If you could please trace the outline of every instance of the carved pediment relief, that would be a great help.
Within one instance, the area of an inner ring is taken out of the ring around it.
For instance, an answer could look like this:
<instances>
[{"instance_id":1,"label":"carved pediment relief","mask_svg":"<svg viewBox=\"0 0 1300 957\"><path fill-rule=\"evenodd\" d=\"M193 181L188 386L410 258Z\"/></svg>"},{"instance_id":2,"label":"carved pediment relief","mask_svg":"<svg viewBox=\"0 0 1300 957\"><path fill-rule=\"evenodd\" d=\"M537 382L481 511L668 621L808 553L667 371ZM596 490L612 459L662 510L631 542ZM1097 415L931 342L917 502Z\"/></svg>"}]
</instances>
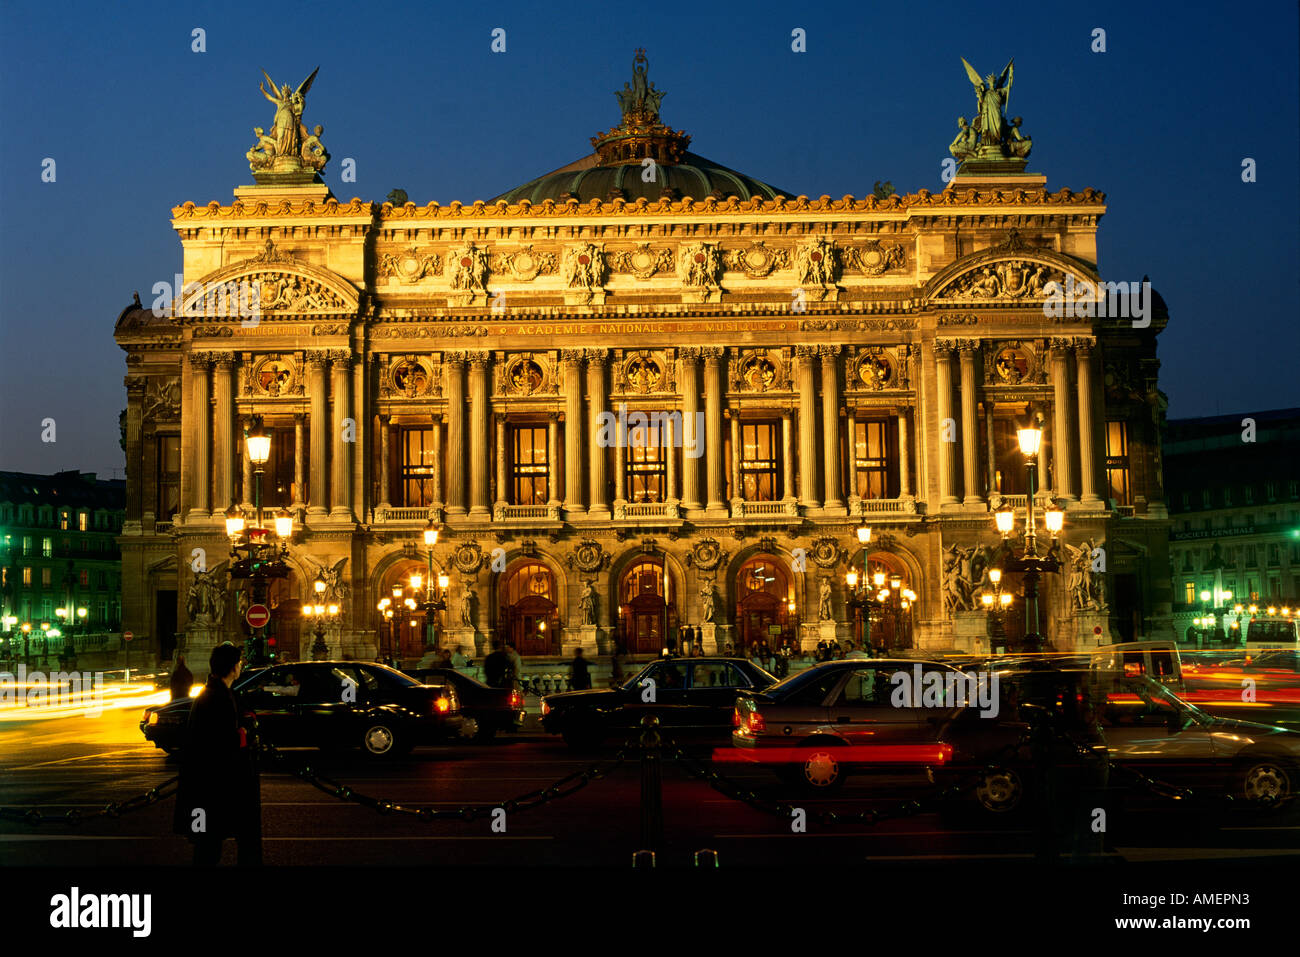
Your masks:
<instances>
[{"instance_id":1,"label":"carved pediment relief","mask_svg":"<svg viewBox=\"0 0 1300 957\"><path fill-rule=\"evenodd\" d=\"M962 258L941 271L927 283L926 298L967 305L1038 302L1073 291L1076 296L1094 287L1099 278L1090 267L1072 258L1048 249L1033 248L1014 235L1007 242Z\"/></svg>"},{"instance_id":2,"label":"carved pediment relief","mask_svg":"<svg viewBox=\"0 0 1300 957\"><path fill-rule=\"evenodd\" d=\"M354 313L358 310L359 294L347 281L333 272L295 260L284 254L272 253L270 261L264 255L230 265L188 285L181 305L181 315L187 319L238 319L250 325L269 319L326 314Z\"/></svg>"}]
</instances>

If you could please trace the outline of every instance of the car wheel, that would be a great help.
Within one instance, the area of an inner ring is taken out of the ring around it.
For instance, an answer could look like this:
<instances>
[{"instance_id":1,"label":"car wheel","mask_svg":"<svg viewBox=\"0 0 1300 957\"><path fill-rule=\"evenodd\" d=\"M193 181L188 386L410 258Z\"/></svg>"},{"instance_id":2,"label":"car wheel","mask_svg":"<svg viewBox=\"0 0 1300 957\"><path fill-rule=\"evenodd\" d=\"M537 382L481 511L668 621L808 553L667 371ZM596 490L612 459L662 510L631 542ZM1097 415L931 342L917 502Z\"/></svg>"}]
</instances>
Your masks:
<instances>
[{"instance_id":1,"label":"car wheel","mask_svg":"<svg viewBox=\"0 0 1300 957\"><path fill-rule=\"evenodd\" d=\"M389 757L402 752L400 739L392 722L386 721L372 721L364 724L361 739L361 745L366 754L373 757Z\"/></svg>"},{"instance_id":2,"label":"car wheel","mask_svg":"<svg viewBox=\"0 0 1300 957\"><path fill-rule=\"evenodd\" d=\"M1281 808L1293 795L1296 771L1281 760L1268 756L1257 756L1241 762L1238 767L1234 789L1234 796L1244 801L1248 808L1266 810Z\"/></svg>"},{"instance_id":3,"label":"car wheel","mask_svg":"<svg viewBox=\"0 0 1300 957\"><path fill-rule=\"evenodd\" d=\"M1007 814L1014 811L1021 806L1025 795L1025 787L1021 775L1016 771L1005 768L997 768L982 773L974 789L974 799L984 811L995 814Z\"/></svg>"},{"instance_id":4,"label":"car wheel","mask_svg":"<svg viewBox=\"0 0 1300 957\"><path fill-rule=\"evenodd\" d=\"M826 794L837 790L844 784L845 768L837 753L837 746L823 741L814 741L804 745L802 762L799 766L800 781L812 793Z\"/></svg>"}]
</instances>

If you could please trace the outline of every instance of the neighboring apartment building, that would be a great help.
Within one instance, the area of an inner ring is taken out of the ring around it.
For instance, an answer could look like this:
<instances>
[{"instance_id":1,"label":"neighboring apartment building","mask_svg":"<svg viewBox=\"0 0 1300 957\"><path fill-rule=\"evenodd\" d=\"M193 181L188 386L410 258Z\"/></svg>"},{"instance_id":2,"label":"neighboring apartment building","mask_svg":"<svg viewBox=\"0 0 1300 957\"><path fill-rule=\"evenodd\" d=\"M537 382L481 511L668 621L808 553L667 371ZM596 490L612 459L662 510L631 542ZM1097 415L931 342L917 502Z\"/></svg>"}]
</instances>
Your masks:
<instances>
[{"instance_id":1,"label":"neighboring apartment building","mask_svg":"<svg viewBox=\"0 0 1300 957\"><path fill-rule=\"evenodd\" d=\"M1231 608L1237 604L1295 608L1300 602L1300 408L1186 419L1168 420L1164 446L1164 467L1168 506L1174 523L1170 535L1170 556L1176 620L1182 637L1192 620L1212 608ZM1201 600L1204 590L1212 593L1208 603Z\"/></svg>"},{"instance_id":2,"label":"neighboring apartment building","mask_svg":"<svg viewBox=\"0 0 1300 957\"><path fill-rule=\"evenodd\" d=\"M71 607L79 632L117 632L121 621L121 555L116 537L121 533L125 510L125 480L98 480L95 474L66 471L50 475L0 471L0 599L5 633L18 633L27 622L38 635L43 624L67 632L66 621L57 611Z\"/></svg>"}]
</instances>

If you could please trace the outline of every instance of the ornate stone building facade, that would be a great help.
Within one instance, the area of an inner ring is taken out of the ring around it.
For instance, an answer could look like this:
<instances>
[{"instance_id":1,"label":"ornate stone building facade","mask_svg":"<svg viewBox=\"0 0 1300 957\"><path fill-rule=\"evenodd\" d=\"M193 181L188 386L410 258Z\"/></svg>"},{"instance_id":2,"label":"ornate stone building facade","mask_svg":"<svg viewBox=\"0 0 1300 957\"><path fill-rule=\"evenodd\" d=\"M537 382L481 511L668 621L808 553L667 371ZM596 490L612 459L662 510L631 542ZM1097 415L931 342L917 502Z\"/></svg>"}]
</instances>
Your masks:
<instances>
[{"instance_id":1,"label":"ornate stone building facade","mask_svg":"<svg viewBox=\"0 0 1300 957\"><path fill-rule=\"evenodd\" d=\"M1163 406L1156 384L1155 336L1166 320L1158 298L1150 326L1074 313L1054 317L1044 305L1068 287L1097 282L1097 231L1105 196L1093 189L1049 191L1041 175L960 173L944 190L858 199L796 198L685 150L690 138L659 123L658 97L640 62L638 86L622 93L623 123L594 139L595 153L488 202L419 205L337 201L323 184L261 174L228 205L183 203L172 214L184 251L183 293L120 314L115 337L127 354L127 518L123 539L124 626L154 641L168 601L194 643L240 632L239 596L222 578L225 513L251 509L254 479L241 436L259 421L273 439L263 497L296 517L287 578L271 594L284 653L300 653L297 606L323 568L344 611L326 638L335 655L418 657L429 634L482 651L493 634L514 640L524 655L569 654L574 644L652 654L682 625L703 625L706 647L790 638L809 649L823 636L854 634L844 575L867 564L901 583L872 626L891 648L973 647L980 596L999 541L991 509L1007 503L1024 515L1027 480L1014 429L1036 419L1046 431L1038 498L1067 506L1064 543L1104 548L1103 566L1083 590L1068 569L1044 583L1045 630L1057 648L1093 643L1095 627L1114 635L1153 634L1168 619L1167 524L1157 452ZM376 606L429 562L420 534L431 520L442 531L431 564L451 578L446 611L387 619ZM233 289L258 288L256 316L240 316ZM855 529L873 528L865 557Z\"/></svg>"}]
</instances>

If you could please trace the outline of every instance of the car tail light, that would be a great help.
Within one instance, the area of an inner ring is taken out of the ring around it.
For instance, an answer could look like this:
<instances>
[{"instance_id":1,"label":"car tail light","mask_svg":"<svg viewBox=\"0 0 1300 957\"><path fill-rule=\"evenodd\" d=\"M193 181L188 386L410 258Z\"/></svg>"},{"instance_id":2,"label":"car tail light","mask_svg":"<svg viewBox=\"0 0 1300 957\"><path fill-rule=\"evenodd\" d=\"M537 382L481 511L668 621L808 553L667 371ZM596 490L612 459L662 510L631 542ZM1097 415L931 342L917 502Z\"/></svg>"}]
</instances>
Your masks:
<instances>
[{"instance_id":1,"label":"car tail light","mask_svg":"<svg viewBox=\"0 0 1300 957\"><path fill-rule=\"evenodd\" d=\"M748 716L748 732L756 734L766 732L766 724L764 719L760 713L753 711Z\"/></svg>"},{"instance_id":2,"label":"car tail light","mask_svg":"<svg viewBox=\"0 0 1300 957\"><path fill-rule=\"evenodd\" d=\"M743 721L743 717L740 709L738 707L733 710L732 726L738 728L742 726Z\"/></svg>"},{"instance_id":3,"label":"car tail light","mask_svg":"<svg viewBox=\"0 0 1300 957\"><path fill-rule=\"evenodd\" d=\"M437 713L446 713L450 711L452 706L450 699L445 696L440 696L434 700L434 708Z\"/></svg>"}]
</instances>

